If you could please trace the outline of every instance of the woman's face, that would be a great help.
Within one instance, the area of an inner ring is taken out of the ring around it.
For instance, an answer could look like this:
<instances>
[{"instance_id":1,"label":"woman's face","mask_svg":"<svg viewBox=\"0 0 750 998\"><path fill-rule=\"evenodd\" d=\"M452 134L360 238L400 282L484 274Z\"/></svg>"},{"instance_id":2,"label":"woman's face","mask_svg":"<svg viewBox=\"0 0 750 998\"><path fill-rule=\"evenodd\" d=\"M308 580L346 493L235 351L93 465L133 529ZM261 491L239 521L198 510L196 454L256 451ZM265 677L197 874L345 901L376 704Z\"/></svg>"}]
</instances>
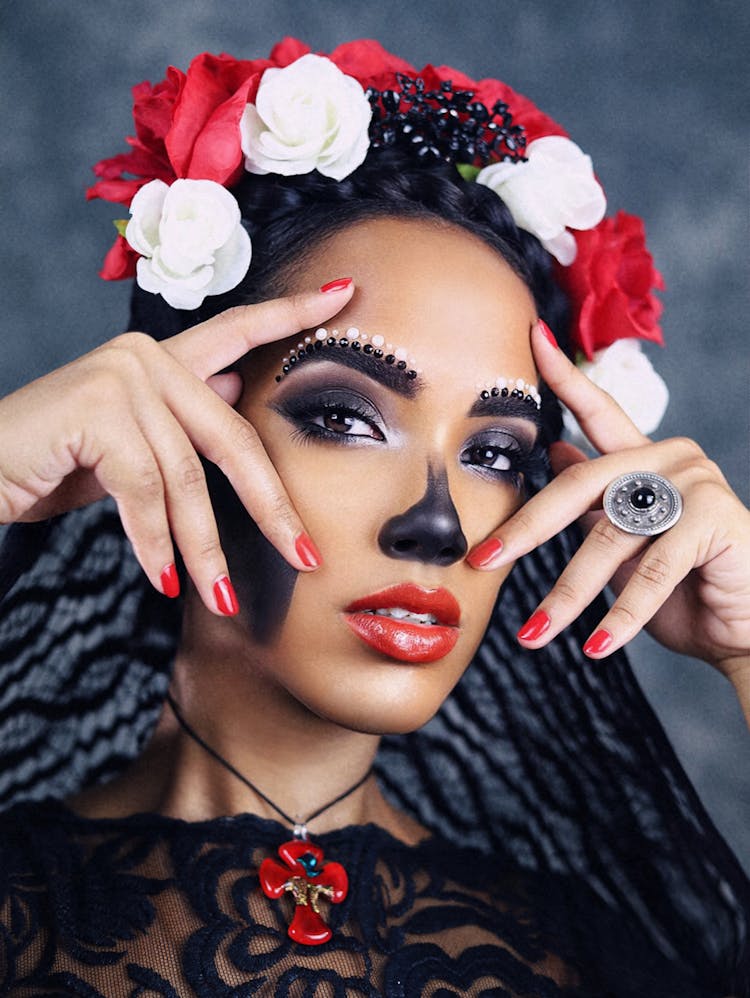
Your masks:
<instances>
[{"instance_id":1,"label":"woman's face","mask_svg":"<svg viewBox=\"0 0 750 998\"><path fill-rule=\"evenodd\" d=\"M505 570L489 573L474 571L464 556L517 508L524 496L517 480L537 442L538 414L534 404L499 397L480 401L482 387L500 376L537 383L528 334L536 316L531 293L496 252L462 229L414 220L377 219L358 223L327 241L312 258L295 270L291 291L312 288L340 275L352 275L357 287L351 303L326 327L342 337L350 326L406 350L420 374L415 379L371 353L340 346L318 349L277 382L284 359L305 335L257 350L246 361L244 393L238 407L256 428L324 561L313 573L293 573L246 519L234 524L227 550L242 609L235 626L246 628L253 665L316 714L349 729L377 733L417 729L434 714L467 667L485 631Z\"/></svg>"}]
</instances>

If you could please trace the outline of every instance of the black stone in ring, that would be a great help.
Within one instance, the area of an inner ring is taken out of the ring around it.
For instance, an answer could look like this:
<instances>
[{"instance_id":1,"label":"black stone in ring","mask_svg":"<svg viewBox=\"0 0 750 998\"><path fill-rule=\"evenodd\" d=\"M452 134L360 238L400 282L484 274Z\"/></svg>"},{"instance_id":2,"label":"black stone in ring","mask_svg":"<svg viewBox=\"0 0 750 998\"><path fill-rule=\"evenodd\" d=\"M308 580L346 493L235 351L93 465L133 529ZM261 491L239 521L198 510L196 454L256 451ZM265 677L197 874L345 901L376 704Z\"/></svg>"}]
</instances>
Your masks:
<instances>
[{"instance_id":1,"label":"black stone in ring","mask_svg":"<svg viewBox=\"0 0 750 998\"><path fill-rule=\"evenodd\" d=\"M655 536L672 527L681 516L683 507L681 494L668 479L651 472L633 472L615 479L605 490L603 501L604 512L615 526L628 533L645 536Z\"/></svg>"}]
</instances>

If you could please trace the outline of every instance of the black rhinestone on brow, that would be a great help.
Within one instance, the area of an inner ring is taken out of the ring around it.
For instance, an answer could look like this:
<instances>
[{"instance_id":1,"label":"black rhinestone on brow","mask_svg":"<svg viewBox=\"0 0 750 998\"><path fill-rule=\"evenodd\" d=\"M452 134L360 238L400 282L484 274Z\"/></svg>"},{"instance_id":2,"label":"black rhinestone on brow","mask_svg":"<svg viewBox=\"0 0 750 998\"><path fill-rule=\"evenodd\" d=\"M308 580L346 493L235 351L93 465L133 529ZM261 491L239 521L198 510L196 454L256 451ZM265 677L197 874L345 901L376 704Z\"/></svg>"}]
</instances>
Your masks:
<instances>
[{"instance_id":1,"label":"black rhinestone on brow","mask_svg":"<svg viewBox=\"0 0 750 998\"><path fill-rule=\"evenodd\" d=\"M490 108L474 99L474 91L455 89L450 81L442 81L439 90L427 90L424 80L397 73L398 89L377 90L370 87L366 93L374 111L369 129L371 148L398 146L409 151L420 159L439 159L447 162L484 166L491 162L508 161L517 162L525 159L526 136L523 126L514 124L507 104L499 100Z\"/></svg>"},{"instance_id":2,"label":"black rhinestone on brow","mask_svg":"<svg viewBox=\"0 0 750 998\"><path fill-rule=\"evenodd\" d=\"M532 404L537 410L541 408L541 397L536 386L525 382L521 379L499 377L493 382L487 382L477 385L479 396L482 400L488 400L497 397L512 397Z\"/></svg>"},{"instance_id":3,"label":"black rhinestone on brow","mask_svg":"<svg viewBox=\"0 0 750 998\"><path fill-rule=\"evenodd\" d=\"M283 358L281 372L275 377L276 382L281 382L297 363L301 362L317 350L328 348L349 349L362 352L393 366L404 374L407 379L415 380L420 372L414 366L414 359L407 356L407 351L403 348L396 348L381 335L370 336L351 326L343 336L339 336L338 330L331 330L330 336L327 329L320 327L314 334L306 336L303 342L298 343L295 350L291 351L288 357Z\"/></svg>"}]
</instances>

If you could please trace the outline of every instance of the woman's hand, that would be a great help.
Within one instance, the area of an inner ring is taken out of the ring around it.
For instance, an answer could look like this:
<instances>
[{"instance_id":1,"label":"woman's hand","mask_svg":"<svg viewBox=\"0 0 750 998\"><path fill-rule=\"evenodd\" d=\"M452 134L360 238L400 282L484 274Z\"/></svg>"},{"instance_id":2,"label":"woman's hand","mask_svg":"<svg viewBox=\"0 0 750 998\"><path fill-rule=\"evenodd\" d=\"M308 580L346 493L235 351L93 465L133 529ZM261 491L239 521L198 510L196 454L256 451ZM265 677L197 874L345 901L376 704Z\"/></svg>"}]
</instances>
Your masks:
<instances>
[{"instance_id":1,"label":"woman's hand","mask_svg":"<svg viewBox=\"0 0 750 998\"><path fill-rule=\"evenodd\" d=\"M294 568L303 571L317 567L320 559L253 427L231 407L242 391L239 375L215 374L260 344L282 339L326 321L350 301L353 283L338 280L330 289L232 309L159 344L143 333L129 332L0 400L0 523L43 519L88 503L108 493L116 500L125 531L148 578L159 591L175 597L179 589L174 563L173 539L205 605L214 613L234 613L237 609L199 455L204 455L221 469L262 531Z\"/></svg>"},{"instance_id":2,"label":"woman's hand","mask_svg":"<svg viewBox=\"0 0 750 998\"><path fill-rule=\"evenodd\" d=\"M587 656L601 658L624 645L644 627L670 649L708 661L731 680L746 699L750 680L750 514L729 487L721 472L694 441L677 438L654 443L642 434L609 395L588 380L547 337L541 323L532 330L532 347L540 375L576 417L589 440L602 456L590 460L569 443L554 444L550 456L557 477L503 524L497 535L477 547L468 558L475 568L493 569L521 557L580 517L587 537L556 583L518 635L524 646L542 647L572 621L609 582L618 596L583 648ZM615 527L602 512L602 496L607 484L624 473L652 471L670 479L683 496L684 510L680 521L655 539L629 534Z\"/></svg>"}]
</instances>

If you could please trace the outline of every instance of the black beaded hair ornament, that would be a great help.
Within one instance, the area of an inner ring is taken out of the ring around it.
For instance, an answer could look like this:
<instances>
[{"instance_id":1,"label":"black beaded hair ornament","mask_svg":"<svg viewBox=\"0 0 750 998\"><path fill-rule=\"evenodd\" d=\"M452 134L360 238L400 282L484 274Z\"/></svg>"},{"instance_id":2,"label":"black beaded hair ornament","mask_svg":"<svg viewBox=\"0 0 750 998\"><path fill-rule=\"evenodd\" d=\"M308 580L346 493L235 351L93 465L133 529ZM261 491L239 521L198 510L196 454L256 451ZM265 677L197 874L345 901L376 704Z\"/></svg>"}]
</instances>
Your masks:
<instances>
[{"instance_id":1,"label":"black beaded hair ornament","mask_svg":"<svg viewBox=\"0 0 750 998\"><path fill-rule=\"evenodd\" d=\"M438 89L427 89L423 77L413 78L403 73L396 73L398 88L380 91L372 87L367 89L367 96L374 110L370 131L371 147L375 149L397 146L425 160L430 158L456 164L470 164L506 161L523 162L526 139L523 127L514 123L507 102L497 99L490 109L476 99L473 90L455 89L452 79L441 80Z\"/></svg>"},{"instance_id":2,"label":"black beaded hair ornament","mask_svg":"<svg viewBox=\"0 0 750 998\"><path fill-rule=\"evenodd\" d=\"M420 72L370 41L351 42L323 58L288 38L265 59L245 61L202 53L185 74L171 67L164 82L134 88L136 134L129 153L100 163L91 193L131 208L102 272L106 278L137 276L133 315L138 327L161 339L240 298L256 300L275 288L276 260L291 261L332 218L418 212L470 228L501 250L530 284L540 311L561 334L568 306L572 352L605 349L607 329L629 330L633 338L658 340L657 305L641 279L637 309L626 279L605 307L624 311L608 318L585 276L597 253L616 253L619 239L643 262L646 251L630 216L605 219L603 197L587 157L533 104L497 80L472 81L456 70L427 66ZM749 882L700 802L620 650L596 665L583 661L579 648L603 613L603 596L549 646L534 652L519 647L514 635L571 559L580 539L573 527L523 558L512 571L475 660L434 719L415 733L384 738L374 769L393 802L454 844L486 850L492 861L537 872L545 879L574 876L607 913L606 924L583 902L566 923L580 948L607 953L614 995L750 995ZM180 605L151 590L136 562L113 507L107 500L45 524L18 525L7 532L0 562L0 745L0 802L64 795L115 774L142 749L164 704L180 623ZM177 258L184 208L198 226L207 213L225 220L209 253L196 242L193 259ZM307 138L292 149L267 123L288 112L298 124L302 92L310 112ZM601 934L626 924L633 930L630 947L608 945ZM549 437L560 430L559 409L549 395L542 400ZM575 193L576 218L557 210L560 185ZM213 108L196 98L211 92Z\"/></svg>"}]
</instances>

